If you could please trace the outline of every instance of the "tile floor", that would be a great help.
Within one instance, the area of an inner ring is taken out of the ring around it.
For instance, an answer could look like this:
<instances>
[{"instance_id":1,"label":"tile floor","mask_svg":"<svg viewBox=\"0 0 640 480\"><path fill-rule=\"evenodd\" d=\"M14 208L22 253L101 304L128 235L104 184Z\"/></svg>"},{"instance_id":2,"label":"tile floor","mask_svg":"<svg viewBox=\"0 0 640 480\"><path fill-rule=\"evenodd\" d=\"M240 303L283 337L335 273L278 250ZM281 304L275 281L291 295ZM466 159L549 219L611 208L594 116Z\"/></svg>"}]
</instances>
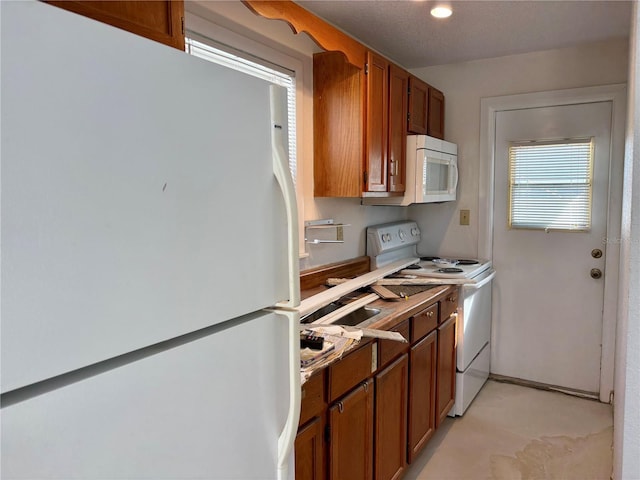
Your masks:
<instances>
[{"instance_id":1,"label":"tile floor","mask_svg":"<svg viewBox=\"0 0 640 480\"><path fill-rule=\"evenodd\" d=\"M404 478L408 480L426 479L441 480L609 480L612 468L612 410L610 405L558 393L509 384L489 380L463 417L448 418L438 430L418 459L409 467Z\"/></svg>"}]
</instances>

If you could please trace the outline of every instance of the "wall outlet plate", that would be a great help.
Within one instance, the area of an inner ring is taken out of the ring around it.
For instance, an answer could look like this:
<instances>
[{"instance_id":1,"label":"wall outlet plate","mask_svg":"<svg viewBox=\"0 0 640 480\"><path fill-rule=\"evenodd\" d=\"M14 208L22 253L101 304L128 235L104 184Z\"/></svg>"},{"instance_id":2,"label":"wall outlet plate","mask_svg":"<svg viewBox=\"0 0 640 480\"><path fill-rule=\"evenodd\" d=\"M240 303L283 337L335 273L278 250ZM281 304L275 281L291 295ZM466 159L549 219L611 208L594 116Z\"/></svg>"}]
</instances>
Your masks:
<instances>
[{"instance_id":1,"label":"wall outlet plate","mask_svg":"<svg viewBox=\"0 0 640 480\"><path fill-rule=\"evenodd\" d=\"M460 225L469 225L470 223L470 210L462 210L461 208L460 213Z\"/></svg>"}]
</instances>

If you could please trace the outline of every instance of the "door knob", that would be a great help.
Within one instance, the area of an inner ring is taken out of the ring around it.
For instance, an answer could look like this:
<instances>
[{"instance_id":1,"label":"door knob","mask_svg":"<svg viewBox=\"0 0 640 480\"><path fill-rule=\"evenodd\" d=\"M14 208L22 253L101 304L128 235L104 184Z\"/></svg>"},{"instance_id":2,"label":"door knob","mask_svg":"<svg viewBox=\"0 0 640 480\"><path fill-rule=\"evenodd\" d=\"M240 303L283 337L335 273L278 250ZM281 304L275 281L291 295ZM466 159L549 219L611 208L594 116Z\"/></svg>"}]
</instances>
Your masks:
<instances>
[{"instance_id":1,"label":"door knob","mask_svg":"<svg viewBox=\"0 0 640 480\"><path fill-rule=\"evenodd\" d=\"M601 258L603 253L601 249L593 249L591 252L591 256L594 258Z\"/></svg>"},{"instance_id":2,"label":"door knob","mask_svg":"<svg viewBox=\"0 0 640 480\"><path fill-rule=\"evenodd\" d=\"M598 279L602 277L602 272L601 270L597 268L593 268L592 270L591 268L590 274L591 278Z\"/></svg>"}]
</instances>

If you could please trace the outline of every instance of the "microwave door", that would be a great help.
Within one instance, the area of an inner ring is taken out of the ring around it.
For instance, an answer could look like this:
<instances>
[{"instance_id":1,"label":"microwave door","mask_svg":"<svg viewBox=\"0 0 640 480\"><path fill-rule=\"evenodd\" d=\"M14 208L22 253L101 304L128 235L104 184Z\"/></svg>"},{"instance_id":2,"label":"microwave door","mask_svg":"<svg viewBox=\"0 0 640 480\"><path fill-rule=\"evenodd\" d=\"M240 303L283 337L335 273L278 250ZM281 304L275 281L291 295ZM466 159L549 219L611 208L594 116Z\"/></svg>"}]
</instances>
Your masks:
<instances>
[{"instance_id":1,"label":"microwave door","mask_svg":"<svg viewBox=\"0 0 640 480\"><path fill-rule=\"evenodd\" d=\"M425 150L425 153L422 168L422 174L420 190L421 197L418 201L423 203L448 201L455 199L456 186L458 178L456 164L456 156L440 152Z\"/></svg>"}]
</instances>

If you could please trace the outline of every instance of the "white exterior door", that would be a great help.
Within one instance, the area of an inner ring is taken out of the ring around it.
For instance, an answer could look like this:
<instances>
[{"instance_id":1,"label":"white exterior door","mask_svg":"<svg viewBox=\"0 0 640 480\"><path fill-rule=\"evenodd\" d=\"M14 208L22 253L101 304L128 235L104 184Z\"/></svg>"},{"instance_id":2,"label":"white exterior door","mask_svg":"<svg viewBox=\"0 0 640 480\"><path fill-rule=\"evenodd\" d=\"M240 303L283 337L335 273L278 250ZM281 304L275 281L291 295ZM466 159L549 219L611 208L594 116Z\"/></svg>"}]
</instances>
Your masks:
<instances>
[{"instance_id":1,"label":"white exterior door","mask_svg":"<svg viewBox=\"0 0 640 480\"><path fill-rule=\"evenodd\" d=\"M498 274L494 283L493 298L494 318L492 372L501 375L593 393L599 392L601 352L608 198L611 139L612 103L608 101L590 103L503 111L496 113L494 198L493 261ZM594 145L591 209L591 227L586 231L578 231L511 228L509 224L509 149L513 142L561 140L593 138ZM591 278L592 269L600 269L603 277ZM603 253L598 259L591 255L595 248Z\"/></svg>"}]
</instances>

